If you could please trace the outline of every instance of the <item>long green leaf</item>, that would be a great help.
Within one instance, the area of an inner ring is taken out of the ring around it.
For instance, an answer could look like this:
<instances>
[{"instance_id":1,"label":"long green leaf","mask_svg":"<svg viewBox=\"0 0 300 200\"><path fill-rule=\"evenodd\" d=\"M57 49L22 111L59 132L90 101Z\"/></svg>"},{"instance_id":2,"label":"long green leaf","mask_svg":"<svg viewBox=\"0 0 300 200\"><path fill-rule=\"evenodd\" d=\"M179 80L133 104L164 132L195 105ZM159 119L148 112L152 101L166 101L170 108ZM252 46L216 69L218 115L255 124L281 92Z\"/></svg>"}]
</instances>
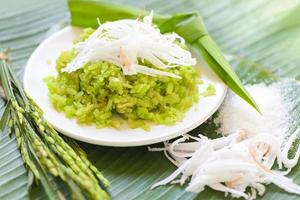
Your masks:
<instances>
[{"instance_id":1,"label":"long green leaf","mask_svg":"<svg viewBox=\"0 0 300 200\"><path fill-rule=\"evenodd\" d=\"M142 16L146 14L143 9L136 9L129 6L118 4L103 0L98 0L94 1L86 0L82 1L78 0L69 0L68 3L69 9L71 13L71 23L76 26L93 27L98 27L97 17L101 22L112 21L123 19L135 19ZM156 14L153 19L155 23L160 24L164 22L168 17L162 15ZM87 11L89 12L84 12Z\"/></svg>"},{"instance_id":2,"label":"long green leaf","mask_svg":"<svg viewBox=\"0 0 300 200\"><path fill-rule=\"evenodd\" d=\"M237 76L232 70L231 67L225 59L218 47L209 35L205 35L198 40L192 45L199 49L204 58L209 65L214 71L223 81L230 88L237 94L255 108L259 111L258 107L253 99L244 87L239 87L243 85L242 84L240 80ZM222 63L222 67L220 67L220 63Z\"/></svg>"},{"instance_id":3,"label":"long green leaf","mask_svg":"<svg viewBox=\"0 0 300 200\"><path fill-rule=\"evenodd\" d=\"M3 132L6 127L6 126L8 123L8 121L10 117L10 103L12 102L8 102L5 106L4 110L1 116L0 125L0 131L2 131Z\"/></svg>"},{"instance_id":4,"label":"long green leaf","mask_svg":"<svg viewBox=\"0 0 300 200\"><path fill-rule=\"evenodd\" d=\"M258 107L254 100L246 90L243 85L230 66L230 65L224 57L220 49L208 33L201 18L198 13L194 12L192 13L182 13L169 16L154 15L154 21L159 25L161 32L175 32L185 39L189 43L195 46L196 50L203 52L203 50L205 51L204 55L204 59L212 69L224 82L231 89L238 95L260 112ZM87 26L98 27L95 23L97 18L102 22L128 18L137 18L141 12L137 9L132 9L134 8L114 4L107 1L97 0L99 1L89 0L69 0L69 6L71 14L71 21L74 26Z\"/></svg>"}]
</instances>

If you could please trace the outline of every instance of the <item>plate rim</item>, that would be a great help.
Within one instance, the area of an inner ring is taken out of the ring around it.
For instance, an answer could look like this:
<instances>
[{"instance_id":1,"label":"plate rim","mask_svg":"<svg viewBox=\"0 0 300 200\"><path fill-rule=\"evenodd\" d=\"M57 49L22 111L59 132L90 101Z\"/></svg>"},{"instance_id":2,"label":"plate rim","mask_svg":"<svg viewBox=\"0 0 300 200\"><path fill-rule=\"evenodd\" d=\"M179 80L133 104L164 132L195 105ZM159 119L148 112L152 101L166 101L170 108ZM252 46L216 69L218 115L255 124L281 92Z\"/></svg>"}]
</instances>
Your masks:
<instances>
[{"instance_id":1,"label":"plate rim","mask_svg":"<svg viewBox=\"0 0 300 200\"><path fill-rule=\"evenodd\" d=\"M92 144L105 146L116 147L126 147L141 146L153 144L175 138L192 130L199 126L212 116L218 109L224 100L227 93L227 86L218 78L223 87L222 94L216 105L210 111L205 117L203 117L198 121L192 125L180 130L175 131L171 134L160 137L149 139L130 141L122 142L124 141L117 141L97 140L87 137L85 137L81 134L75 134L65 130L54 124L50 120L43 116L45 120L49 123L60 133L74 139ZM79 27L68 26L51 35L42 41L38 46L33 52L27 62L25 68L23 76L23 85L25 92L29 93L30 87L27 81L30 76L29 74L30 64L33 59L35 54L46 44L50 41L57 37L61 34L67 31L75 31ZM215 78L217 76L214 74ZM165 127L168 128L168 126Z\"/></svg>"}]
</instances>

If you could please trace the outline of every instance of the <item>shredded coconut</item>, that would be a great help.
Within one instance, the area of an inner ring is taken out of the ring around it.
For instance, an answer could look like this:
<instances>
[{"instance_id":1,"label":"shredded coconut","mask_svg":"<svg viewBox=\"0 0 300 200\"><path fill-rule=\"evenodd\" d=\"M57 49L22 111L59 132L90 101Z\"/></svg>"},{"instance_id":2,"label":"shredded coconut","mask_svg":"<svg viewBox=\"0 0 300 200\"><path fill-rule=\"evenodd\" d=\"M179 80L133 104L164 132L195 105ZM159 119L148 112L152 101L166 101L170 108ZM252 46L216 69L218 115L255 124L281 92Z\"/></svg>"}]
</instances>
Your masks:
<instances>
[{"instance_id":1,"label":"shredded coconut","mask_svg":"<svg viewBox=\"0 0 300 200\"><path fill-rule=\"evenodd\" d=\"M175 78L182 78L177 75L166 71L158 70L161 69L184 66L192 66L196 64L196 59L192 57L191 53L181 46L185 44L184 39L175 33L161 34L159 29L152 23L153 11L149 16L145 16L142 21L138 20L120 20L112 22L107 22L99 25L95 32L85 41L77 44L75 48L78 52L78 54L62 71L69 73L81 68L88 62L106 61L121 67L125 75L133 75L138 73L142 73L147 75L154 76L160 75L163 76L169 76ZM155 68L148 67L139 62L139 60L148 60Z\"/></svg>"},{"instance_id":2,"label":"shredded coconut","mask_svg":"<svg viewBox=\"0 0 300 200\"><path fill-rule=\"evenodd\" d=\"M215 121L220 125L219 131L223 136L216 139L210 139L200 134L196 137L187 134L172 142L166 141L163 148L149 148L150 151L164 151L166 157L179 168L170 175L152 186L152 188L170 183L179 183L182 185L188 181L186 190L191 192L198 193L204 190L206 186L236 198L253 199L264 194L266 189L265 185L272 183L289 193L300 195L300 186L294 183L293 180L286 176L297 163L300 155L300 145L296 149L293 158L288 157L289 150L299 136L300 132L300 127L288 137L287 133L291 120L288 114L288 108L281 95L280 87L280 83L276 83L268 86L261 84L246 87L257 103L262 112L262 115L258 114L255 110L234 94L230 93L223 104ZM278 166L278 170L272 169L274 165Z\"/></svg>"}]
</instances>

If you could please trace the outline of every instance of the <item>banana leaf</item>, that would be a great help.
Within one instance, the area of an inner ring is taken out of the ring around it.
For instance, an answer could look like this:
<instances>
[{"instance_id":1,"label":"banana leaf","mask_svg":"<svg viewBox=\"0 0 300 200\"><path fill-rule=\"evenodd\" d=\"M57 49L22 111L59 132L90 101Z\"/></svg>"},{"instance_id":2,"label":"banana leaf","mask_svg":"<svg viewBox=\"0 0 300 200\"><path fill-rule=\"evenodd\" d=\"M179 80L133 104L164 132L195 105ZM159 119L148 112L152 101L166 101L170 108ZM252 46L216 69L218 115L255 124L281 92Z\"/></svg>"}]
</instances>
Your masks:
<instances>
[{"instance_id":1,"label":"banana leaf","mask_svg":"<svg viewBox=\"0 0 300 200\"><path fill-rule=\"evenodd\" d=\"M201 15L209 32L219 45L226 57L230 58L230 63L244 84L264 82L268 83L284 78L293 78L300 79L300 70L299 66L300 60L300 7L297 0L289 0L285 1L277 0L254 0L250 1L234 0L204 0L200 1L196 0L118 0L122 3L148 10L154 9L158 13L169 14L181 12L198 11ZM224 194L207 189L198 195L186 192L178 186L165 186L149 191L151 185L171 173L176 168L159 152L153 153L148 151L146 147L128 148L118 148L102 147L80 143L87 151L89 157L103 172L112 183L111 194L114 199L200 199L210 200L224 199ZM21 78L26 61L32 52L43 39L58 27L54 24L69 20L67 4L64 0L46 0L42 1L36 0L12 0L3 2L0 7L0 47L11 47L11 61L12 65ZM43 190L34 183L30 194L26 191L32 179L27 174L16 146L15 140L0 132L0 200L23 199L46 199ZM282 89L284 96L293 102L290 106L290 113L294 120L290 128L291 134L300 123L300 88L298 82L287 82ZM297 199L300 197L286 193L273 185L268 185L266 194L261 199L270 200ZM213 124L206 123L194 130L192 134L201 132L213 137L215 128ZM297 165L292 171L289 176L293 178L296 183L300 184L300 165ZM3 103L0 99L1 111L4 111ZM66 192L66 199L70 197Z\"/></svg>"}]
</instances>

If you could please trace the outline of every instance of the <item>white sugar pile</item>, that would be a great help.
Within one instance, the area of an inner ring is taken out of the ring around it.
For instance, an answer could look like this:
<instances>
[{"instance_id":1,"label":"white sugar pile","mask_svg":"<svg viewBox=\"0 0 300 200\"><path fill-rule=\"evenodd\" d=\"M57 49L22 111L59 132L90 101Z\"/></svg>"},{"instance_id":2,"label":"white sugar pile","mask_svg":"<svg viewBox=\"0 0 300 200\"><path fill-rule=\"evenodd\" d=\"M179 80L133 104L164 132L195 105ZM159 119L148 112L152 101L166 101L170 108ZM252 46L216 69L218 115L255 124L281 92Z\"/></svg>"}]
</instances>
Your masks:
<instances>
[{"instance_id":1,"label":"white sugar pile","mask_svg":"<svg viewBox=\"0 0 300 200\"><path fill-rule=\"evenodd\" d=\"M220 125L218 132L224 134L222 135L227 135L242 129L250 136L260 133L270 133L278 136L287 133L291 120L288 111L287 103L283 99L281 95L280 87L280 83L276 83L268 86L264 84L259 84L246 86L246 88L252 96L258 105L261 111L261 115L248 104L243 100L239 97L231 92L227 96L224 102L219 111L218 117L214 121L215 123Z\"/></svg>"}]
</instances>

